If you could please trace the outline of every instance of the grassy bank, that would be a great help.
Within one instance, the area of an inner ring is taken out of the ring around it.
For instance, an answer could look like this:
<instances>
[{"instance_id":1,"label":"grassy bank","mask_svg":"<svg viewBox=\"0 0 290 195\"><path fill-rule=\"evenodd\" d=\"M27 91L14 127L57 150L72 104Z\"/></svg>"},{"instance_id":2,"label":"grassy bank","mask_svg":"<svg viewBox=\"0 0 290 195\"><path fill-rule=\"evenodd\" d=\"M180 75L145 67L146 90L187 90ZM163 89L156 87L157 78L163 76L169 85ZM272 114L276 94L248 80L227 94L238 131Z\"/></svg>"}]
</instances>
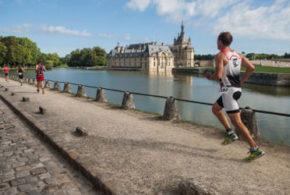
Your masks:
<instances>
[{"instance_id":1,"label":"grassy bank","mask_svg":"<svg viewBox=\"0 0 290 195\"><path fill-rule=\"evenodd\" d=\"M271 73L286 74L290 74L290 68L284 67L286 68L278 67L270 67L260 66L256 66L255 74L256 73ZM245 68L242 68L242 71L245 71Z\"/></svg>"},{"instance_id":2,"label":"grassy bank","mask_svg":"<svg viewBox=\"0 0 290 195\"><path fill-rule=\"evenodd\" d=\"M255 73L269 73L286 74L290 74L290 68L286 67L270 67L260 66L256 66ZM177 69L203 69L214 70L214 67L180 67ZM245 71L246 70L243 66L241 70L241 71Z\"/></svg>"}]
</instances>

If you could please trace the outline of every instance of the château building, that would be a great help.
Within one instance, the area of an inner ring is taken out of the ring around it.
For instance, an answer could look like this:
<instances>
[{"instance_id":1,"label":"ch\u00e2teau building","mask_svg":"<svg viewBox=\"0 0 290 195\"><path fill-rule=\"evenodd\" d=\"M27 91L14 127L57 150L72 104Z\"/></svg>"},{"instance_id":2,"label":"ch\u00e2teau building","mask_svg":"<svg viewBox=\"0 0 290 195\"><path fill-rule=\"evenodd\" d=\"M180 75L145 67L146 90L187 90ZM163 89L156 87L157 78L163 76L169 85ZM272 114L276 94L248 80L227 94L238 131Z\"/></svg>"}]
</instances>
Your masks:
<instances>
[{"instance_id":1,"label":"ch\u00e2teau building","mask_svg":"<svg viewBox=\"0 0 290 195\"><path fill-rule=\"evenodd\" d=\"M174 59L174 66L177 67L194 67L194 48L192 47L191 40L190 38L187 39L185 35L183 21L181 27L181 32L179 33L177 38L174 38L174 41L173 46L170 47L173 54L175 58Z\"/></svg>"},{"instance_id":2,"label":"ch\u00e2teau building","mask_svg":"<svg viewBox=\"0 0 290 195\"><path fill-rule=\"evenodd\" d=\"M159 45L155 42L146 43L134 44L124 47L120 46L119 44L108 54L107 59L107 68L111 69L140 70L150 72L154 71L159 72L171 72L174 65L174 57L169 47L165 44Z\"/></svg>"},{"instance_id":3,"label":"ch\u00e2teau building","mask_svg":"<svg viewBox=\"0 0 290 195\"><path fill-rule=\"evenodd\" d=\"M173 46L169 46L164 44L159 45L155 42L134 44L124 47L119 44L107 55L107 59L106 61L108 69L136 70L141 70L149 72L171 72L172 68L181 66L190 67L194 67L194 50L191 44L191 40L186 38L184 31L184 26L182 21L181 31L178 35L174 40Z\"/></svg>"}]
</instances>

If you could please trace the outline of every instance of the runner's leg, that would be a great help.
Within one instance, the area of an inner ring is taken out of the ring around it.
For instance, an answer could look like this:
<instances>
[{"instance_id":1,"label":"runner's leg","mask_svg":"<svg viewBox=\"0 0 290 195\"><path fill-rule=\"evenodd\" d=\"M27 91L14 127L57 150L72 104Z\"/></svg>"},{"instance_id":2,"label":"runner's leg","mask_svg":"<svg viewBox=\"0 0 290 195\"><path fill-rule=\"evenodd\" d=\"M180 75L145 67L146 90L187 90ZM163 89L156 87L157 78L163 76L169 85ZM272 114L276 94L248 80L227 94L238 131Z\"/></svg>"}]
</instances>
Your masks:
<instances>
[{"instance_id":1,"label":"runner's leg","mask_svg":"<svg viewBox=\"0 0 290 195\"><path fill-rule=\"evenodd\" d=\"M253 148L257 146L257 145L250 134L249 130L248 129L243 123L241 119L240 112L236 112L238 113L234 113L228 114L228 115L231 120L232 123L235 127L245 138L248 144Z\"/></svg>"},{"instance_id":2,"label":"runner's leg","mask_svg":"<svg viewBox=\"0 0 290 195\"><path fill-rule=\"evenodd\" d=\"M222 111L223 107L222 107L216 102L212 107L212 111L213 113L219 120L225 128L226 130L231 128L227 118L225 114Z\"/></svg>"},{"instance_id":3,"label":"runner's leg","mask_svg":"<svg viewBox=\"0 0 290 195\"><path fill-rule=\"evenodd\" d=\"M44 88L44 81L42 79L41 83L42 93L43 95L45 93Z\"/></svg>"}]
</instances>

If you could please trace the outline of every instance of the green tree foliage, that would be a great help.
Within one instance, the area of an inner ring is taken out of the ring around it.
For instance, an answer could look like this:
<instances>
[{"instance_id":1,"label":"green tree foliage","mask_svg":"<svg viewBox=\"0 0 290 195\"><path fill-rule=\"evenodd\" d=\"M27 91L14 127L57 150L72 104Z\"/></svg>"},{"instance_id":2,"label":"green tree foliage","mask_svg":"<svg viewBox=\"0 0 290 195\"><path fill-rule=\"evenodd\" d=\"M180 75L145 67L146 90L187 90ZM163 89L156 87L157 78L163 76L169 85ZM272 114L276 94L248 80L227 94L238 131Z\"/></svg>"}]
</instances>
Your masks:
<instances>
[{"instance_id":1,"label":"green tree foliage","mask_svg":"<svg viewBox=\"0 0 290 195\"><path fill-rule=\"evenodd\" d=\"M0 35L0 65L7 64L11 65L12 66L16 66L19 64L32 66L36 64L39 59L43 64L47 65L47 68L52 68L61 65L63 65L64 60L61 60L57 53L48 53L50 54L41 53L39 48L38 48L36 43L32 42L30 39L26 38L11 36L5 37L1 37Z\"/></svg>"},{"instance_id":2,"label":"green tree foliage","mask_svg":"<svg viewBox=\"0 0 290 195\"><path fill-rule=\"evenodd\" d=\"M285 53L283 57L286 58L290 58L290 53Z\"/></svg>"},{"instance_id":3,"label":"green tree foliage","mask_svg":"<svg viewBox=\"0 0 290 195\"><path fill-rule=\"evenodd\" d=\"M99 47L96 47L92 48L85 48L81 50L78 49L71 52L72 53L68 55L64 58L64 62L65 60L69 66L75 67L79 67L83 66L87 67L94 66L105 66L106 62L106 55L107 55L105 50Z\"/></svg>"},{"instance_id":4,"label":"green tree foliage","mask_svg":"<svg viewBox=\"0 0 290 195\"><path fill-rule=\"evenodd\" d=\"M249 53L245 56L251 60L255 60L266 59L279 59L284 57L282 56L280 56L275 54L271 54L259 53L261 54L257 53L259 54L253 53Z\"/></svg>"},{"instance_id":5,"label":"green tree foliage","mask_svg":"<svg viewBox=\"0 0 290 195\"><path fill-rule=\"evenodd\" d=\"M5 54L4 61L3 59L2 63L6 63L15 66L19 63L24 64L31 64L29 65L35 64L38 58L41 53L39 49L36 44L27 38L20 38L13 36L7 36L9 37L5 37L1 38L0 42L2 46L1 47L4 45L7 48L3 52L1 48L1 55Z\"/></svg>"},{"instance_id":6,"label":"green tree foliage","mask_svg":"<svg viewBox=\"0 0 290 195\"><path fill-rule=\"evenodd\" d=\"M213 60L214 59L214 55L210 54L201 55L195 54L195 60Z\"/></svg>"},{"instance_id":7,"label":"green tree foliage","mask_svg":"<svg viewBox=\"0 0 290 195\"><path fill-rule=\"evenodd\" d=\"M38 59L42 62L42 63L47 65L47 68L51 68L56 67L60 65L62 65L61 60L57 53L47 53L49 54L42 53Z\"/></svg>"},{"instance_id":8,"label":"green tree foliage","mask_svg":"<svg viewBox=\"0 0 290 195\"><path fill-rule=\"evenodd\" d=\"M5 60L7 49L6 45L0 41L0 64L2 64L6 61Z\"/></svg>"}]
</instances>

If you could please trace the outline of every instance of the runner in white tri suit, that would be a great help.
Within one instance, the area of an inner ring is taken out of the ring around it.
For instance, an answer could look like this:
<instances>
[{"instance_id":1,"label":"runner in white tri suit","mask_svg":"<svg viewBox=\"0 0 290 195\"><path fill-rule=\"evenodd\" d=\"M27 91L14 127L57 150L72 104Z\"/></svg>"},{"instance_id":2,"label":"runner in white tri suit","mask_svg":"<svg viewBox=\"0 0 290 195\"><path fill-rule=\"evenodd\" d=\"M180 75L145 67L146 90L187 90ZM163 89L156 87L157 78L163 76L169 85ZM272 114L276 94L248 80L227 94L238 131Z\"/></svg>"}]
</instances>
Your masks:
<instances>
[{"instance_id":1,"label":"runner in white tri suit","mask_svg":"<svg viewBox=\"0 0 290 195\"><path fill-rule=\"evenodd\" d=\"M220 90L221 94L220 97L217 101L218 104L225 109L227 113L235 113L239 112L239 106L237 101L241 96L241 89L240 78L241 60L242 62L240 55L236 52L232 50L233 51L229 51L224 50L220 51L225 54L225 58L226 58L228 62L224 67L220 85L221 85L221 89Z\"/></svg>"},{"instance_id":2,"label":"runner in white tri suit","mask_svg":"<svg viewBox=\"0 0 290 195\"><path fill-rule=\"evenodd\" d=\"M220 96L212 108L212 111L222 124L225 128L227 133L223 143L225 145L229 143L238 139L237 134L232 130L230 125L225 115L222 111L223 107L224 108L236 129L243 135L250 146L250 155L247 159L252 160L263 155L264 151L259 148L251 136L249 131L246 127L241 120L240 112L239 107L237 100L241 97L241 84L245 82L248 79L255 69L254 65L245 57L243 55L239 54L230 48L230 45L232 41L232 35L228 32L222 32L218 37L217 42L217 46L220 51L215 57L215 65L216 63L215 71L212 75L206 72L206 77L211 80L218 80L222 82L220 84L221 88L221 92ZM240 72L241 66L245 67L246 71L244 75L240 79Z\"/></svg>"}]
</instances>

